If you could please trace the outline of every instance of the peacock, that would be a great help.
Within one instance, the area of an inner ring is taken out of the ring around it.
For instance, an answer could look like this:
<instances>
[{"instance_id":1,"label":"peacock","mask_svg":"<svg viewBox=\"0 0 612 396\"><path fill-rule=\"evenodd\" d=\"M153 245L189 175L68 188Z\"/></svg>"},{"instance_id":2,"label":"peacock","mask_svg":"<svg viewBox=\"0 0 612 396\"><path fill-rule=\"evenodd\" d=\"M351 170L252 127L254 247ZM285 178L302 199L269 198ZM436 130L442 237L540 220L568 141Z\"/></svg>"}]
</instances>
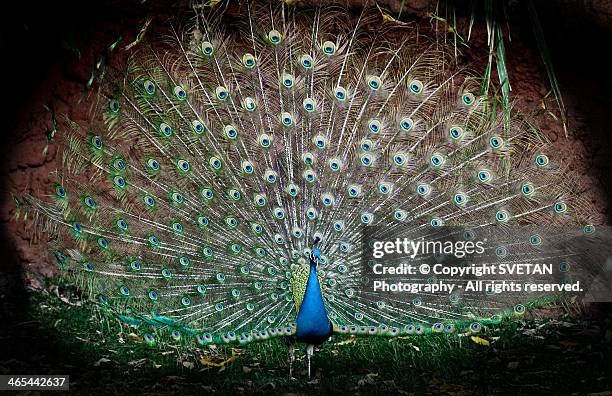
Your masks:
<instances>
[{"instance_id":1,"label":"peacock","mask_svg":"<svg viewBox=\"0 0 612 396\"><path fill-rule=\"evenodd\" d=\"M580 177L573 175L543 136L517 108L504 115L495 108L496 99L481 92L482 76L457 61L453 49L437 34L428 35L369 6L354 15L337 3L302 9L285 2L243 1L197 7L189 24L140 41L119 64L110 66L91 88L92 114L87 124L63 117L53 143L60 147L61 157L52 191L18 194L17 209L35 224L34 231L50 234L49 246L63 275L86 293L91 302L124 323L137 327L148 345L162 343L241 344L285 336L307 344L308 366L315 347L336 334L391 336L475 331L508 317L522 314L535 295L461 291L411 294L373 291L372 241L407 235L412 239L438 238L447 229L456 241L488 235L489 241L506 241L485 246L484 261L516 263L538 255L554 227L594 234L594 212L587 199L579 194ZM431 285L448 277L430 274L381 277L419 281ZM411 264L450 263L439 254L409 257ZM567 277L570 263L549 253ZM511 233L515 227L542 227L539 232Z\"/></svg>"}]
</instances>

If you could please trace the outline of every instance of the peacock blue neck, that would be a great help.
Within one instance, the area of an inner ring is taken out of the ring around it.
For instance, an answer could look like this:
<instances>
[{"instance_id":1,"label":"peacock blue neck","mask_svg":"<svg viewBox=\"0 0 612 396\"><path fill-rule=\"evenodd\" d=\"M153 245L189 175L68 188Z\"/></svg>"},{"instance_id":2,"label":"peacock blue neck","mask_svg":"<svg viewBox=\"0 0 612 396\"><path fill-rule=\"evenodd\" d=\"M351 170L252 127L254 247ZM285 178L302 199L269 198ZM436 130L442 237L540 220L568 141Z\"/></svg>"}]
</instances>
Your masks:
<instances>
[{"instance_id":1,"label":"peacock blue neck","mask_svg":"<svg viewBox=\"0 0 612 396\"><path fill-rule=\"evenodd\" d=\"M330 336L332 329L323 300L320 286L316 270L316 264L312 259L310 265L310 269L304 297L297 316L296 327L296 334L298 341L304 342L310 344L319 344L323 342Z\"/></svg>"}]
</instances>

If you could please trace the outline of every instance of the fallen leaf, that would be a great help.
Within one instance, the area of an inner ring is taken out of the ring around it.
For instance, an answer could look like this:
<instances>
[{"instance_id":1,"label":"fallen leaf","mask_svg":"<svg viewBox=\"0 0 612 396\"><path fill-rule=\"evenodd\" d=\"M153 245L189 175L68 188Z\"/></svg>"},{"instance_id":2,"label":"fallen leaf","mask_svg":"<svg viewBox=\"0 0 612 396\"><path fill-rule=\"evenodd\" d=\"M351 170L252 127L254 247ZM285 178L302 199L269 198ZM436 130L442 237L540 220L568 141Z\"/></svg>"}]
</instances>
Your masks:
<instances>
[{"instance_id":1,"label":"fallen leaf","mask_svg":"<svg viewBox=\"0 0 612 396\"><path fill-rule=\"evenodd\" d=\"M488 340L475 336L470 336L471 340L476 343L485 346L490 346L490 342Z\"/></svg>"},{"instance_id":2,"label":"fallen leaf","mask_svg":"<svg viewBox=\"0 0 612 396\"><path fill-rule=\"evenodd\" d=\"M351 345L356 343L356 337L354 336L352 336L347 339L343 341L337 343L336 345Z\"/></svg>"}]
</instances>

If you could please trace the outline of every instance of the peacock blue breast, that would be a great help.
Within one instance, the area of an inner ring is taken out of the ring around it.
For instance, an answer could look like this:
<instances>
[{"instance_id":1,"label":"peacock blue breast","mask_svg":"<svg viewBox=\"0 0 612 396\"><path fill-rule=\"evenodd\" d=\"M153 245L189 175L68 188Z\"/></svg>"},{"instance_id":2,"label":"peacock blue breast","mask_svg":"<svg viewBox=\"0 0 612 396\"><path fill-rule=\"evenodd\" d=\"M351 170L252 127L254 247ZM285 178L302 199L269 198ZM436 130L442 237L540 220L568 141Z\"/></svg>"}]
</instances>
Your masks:
<instances>
[{"instance_id":1,"label":"peacock blue breast","mask_svg":"<svg viewBox=\"0 0 612 396\"><path fill-rule=\"evenodd\" d=\"M330 336L332 329L323 300L315 264L311 262L309 275L304 298L297 316L296 327L296 334L298 341L304 342L310 344L319 344L323 342Z\"/></svg>"}]
</instances>

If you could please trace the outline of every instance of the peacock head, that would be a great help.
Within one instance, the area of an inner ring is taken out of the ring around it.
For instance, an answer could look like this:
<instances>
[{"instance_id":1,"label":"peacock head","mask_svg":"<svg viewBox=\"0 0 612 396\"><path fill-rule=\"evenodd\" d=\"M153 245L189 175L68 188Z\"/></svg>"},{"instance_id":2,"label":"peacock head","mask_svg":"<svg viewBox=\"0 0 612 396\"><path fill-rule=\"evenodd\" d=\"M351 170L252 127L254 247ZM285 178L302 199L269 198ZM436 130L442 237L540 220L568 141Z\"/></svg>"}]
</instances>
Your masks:
<instances>
[{"instance_id":1,"label":"peacock head","mask_svg":"<svg viewBox=\"0 0 612 396\"><path fill-rule=\"evenodd\" d=\"M317 237L314 242L313 247L311 251L310 258L310 263L315 266L318 264L321 256L321 252L319 248L315 246L320 242L320 238Z\"/></svg>"}]
</instances>

